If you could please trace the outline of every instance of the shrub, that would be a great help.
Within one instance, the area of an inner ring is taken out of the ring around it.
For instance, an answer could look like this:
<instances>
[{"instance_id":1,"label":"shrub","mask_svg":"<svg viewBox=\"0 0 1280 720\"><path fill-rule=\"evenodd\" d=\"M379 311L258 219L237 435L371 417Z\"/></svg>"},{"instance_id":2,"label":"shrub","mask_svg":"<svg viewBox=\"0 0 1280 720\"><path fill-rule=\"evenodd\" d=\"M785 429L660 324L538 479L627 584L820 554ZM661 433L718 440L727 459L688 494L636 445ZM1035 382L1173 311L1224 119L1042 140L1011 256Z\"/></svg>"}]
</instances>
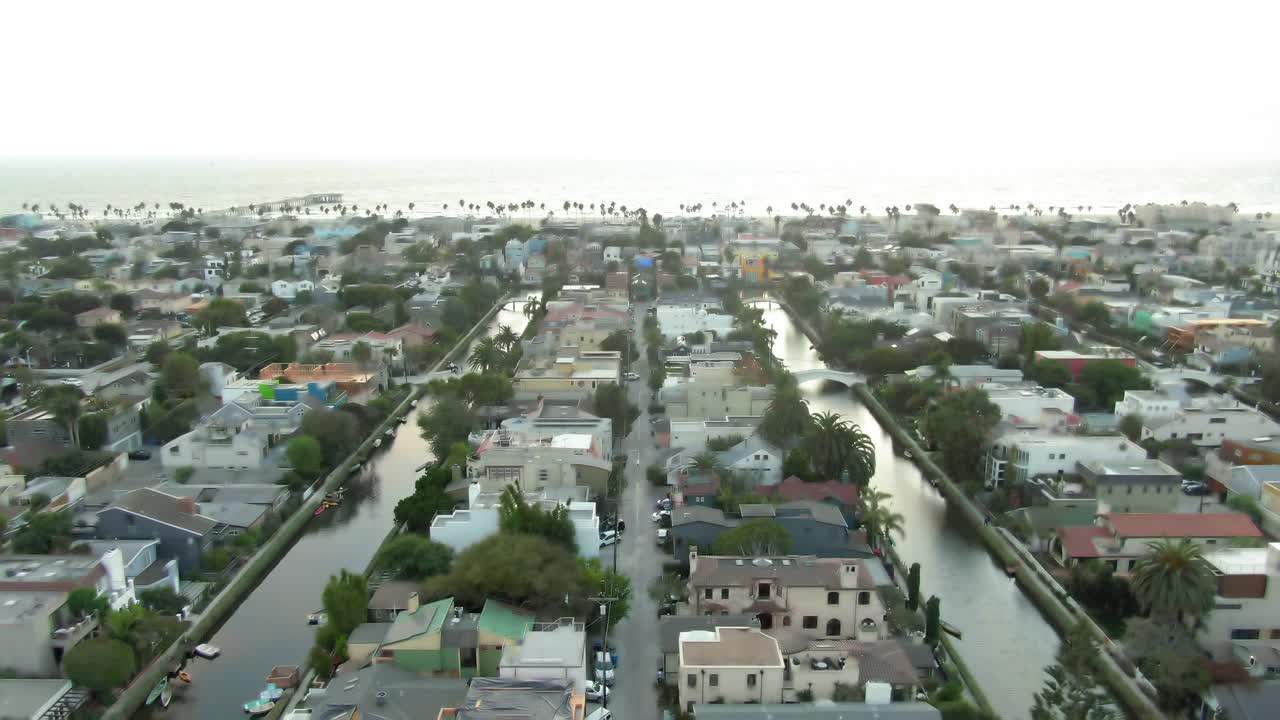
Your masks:
<instances>
[{"instance_id":1,"label":"shrub","mask_svg":"<svg viewBox=\"0 0 1280 720\"><path fill-rule=\"evenodd\" d=\"M181 484L185 484L191 480L195 473L195 468L191 466L185 466L177 469L174 474L175 480Z\"/></svg>"}]
</instances>

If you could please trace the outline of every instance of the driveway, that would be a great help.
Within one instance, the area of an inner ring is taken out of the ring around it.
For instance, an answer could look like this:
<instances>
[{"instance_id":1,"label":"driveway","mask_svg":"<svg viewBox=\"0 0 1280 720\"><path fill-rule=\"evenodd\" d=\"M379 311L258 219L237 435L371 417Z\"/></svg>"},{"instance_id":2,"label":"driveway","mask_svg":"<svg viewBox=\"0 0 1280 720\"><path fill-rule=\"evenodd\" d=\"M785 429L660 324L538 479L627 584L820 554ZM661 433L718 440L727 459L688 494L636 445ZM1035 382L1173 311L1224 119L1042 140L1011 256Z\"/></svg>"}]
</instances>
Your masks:
<instances>
[{"instance_id":1,"label":"driveway","mask_svg":"<svg viewBox=\"0 0 1280 720\"><path fill-rule=\"evenodd\" d=\"M656 526L650 518L657 500L665 495L665 491L649 485L643 472L657 454L649 429L648 407L650 394L647 383L649 369L643 348L639 346L640 358L632 367L641 379L627 384L630 399L641 407L641 414L622 443L628 458L626 476L627 482L618 516L626 522L627 530L618 550L617 568L631 579L632 593L629 614L615 627L610 629L610 642L620 654L618 679L609 700L610 709L618 720L658 720L660 712L655 684L660 655L657 639L658 620L656 604L649 595L648 588L660 574L665 555L656 543ZM634 315L635 342L643 344L642 325L645 304L637 303ZM612 561L612 553L601 557L607 563Z\"/></svg>"}]
</instances>

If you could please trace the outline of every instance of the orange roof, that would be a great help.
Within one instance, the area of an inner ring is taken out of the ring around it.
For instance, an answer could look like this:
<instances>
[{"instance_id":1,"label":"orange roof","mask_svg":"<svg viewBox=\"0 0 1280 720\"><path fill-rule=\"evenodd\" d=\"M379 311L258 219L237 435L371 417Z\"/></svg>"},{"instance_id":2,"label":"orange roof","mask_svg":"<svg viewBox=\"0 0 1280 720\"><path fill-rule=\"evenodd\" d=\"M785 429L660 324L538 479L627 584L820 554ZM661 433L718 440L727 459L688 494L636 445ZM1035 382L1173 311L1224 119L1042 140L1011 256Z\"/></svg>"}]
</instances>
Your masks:
<instances>
[{"instance_id":1,"label":"orange roof","mask_svg":"<svg viewBox=\"0 0 1280 720\"><path fill-rule=\"evenodd\" d=\"M1148 537L1181 538L1261 537L1262 533L1245 513L1111 513L1100 515L1110 522L1120 536L1143 538Z\"/></svg>"}]
</instances>

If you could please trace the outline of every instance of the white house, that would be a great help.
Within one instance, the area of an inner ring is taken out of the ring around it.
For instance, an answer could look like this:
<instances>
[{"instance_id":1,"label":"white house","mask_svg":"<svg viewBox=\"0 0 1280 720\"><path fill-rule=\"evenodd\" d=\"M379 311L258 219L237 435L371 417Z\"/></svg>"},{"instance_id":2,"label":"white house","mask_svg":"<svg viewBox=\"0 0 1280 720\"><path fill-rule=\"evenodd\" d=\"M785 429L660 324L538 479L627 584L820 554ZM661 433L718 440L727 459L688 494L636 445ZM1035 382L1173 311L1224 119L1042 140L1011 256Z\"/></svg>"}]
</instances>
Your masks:
<instances>
[{"instance_id":1,"label":"white house","mask_svg":"<svg viewBox=\"0 0 1280 720\"><path fill-rule=\"evenodd\" d=\"M1280 424L1259 411L1248 407L1229 407L1225 408L1184 408L1171 418L1145 421L1142 431L1142 439L1151 438L1161 442L1173 440L1186 439L1201 447L1218 447L1224 439L1280 435Z\"/></svg>"},{"instance_id":2,"label":"white house","mask_svg":"<svg viewBox=\"0 0 1280 720\"><path fill-rule=\"evenodd\" d=\"M1214 610L1206 616L1199 634L1202 644L1220 660L1237 660L1255 677L1280 674L1280 656L1275 649L1275 638L1280 637L1280 543L1271 543L1265 548L1226 548L1205 554L1205 559L1213 566L1216 583Z\"/></svg>"},{"instance_id":3,"label":"white house","mask_svg":"<svg viewBox=\"0 0 1280 720\"><path fill-rule=\"evenodd\" d=\"M446 545L459 552L498 532L501 498L501 492L483 492L480 482L472 482L468 488L468 509L437 515L433 520L429 532L431 539ZM548 510L559 505L566 505L575 530L575 538L580 556L588 558L599 557L599 522L594 503L585 501L585 488L560 488L561 492L549 489L525 493L526 502Z\"/></svg>"},{"instance_id":4,"label":"white house","mask_svg":"<svg viewBox=\"0 0 1280 720\"><path fill-rule=\"evenodd\" d=\"M1048 476L1053 477L1079 473L1078 464L1146 460L1146 450L1123 436L1090 436L1068 435L1039 431L1032 432L1010 431L994 439L984 461L984 482L990 488L1006 482L1021 483L1033 478Z\"/></svg>"},{"instance_id":5,"label":"white house","mask_svg":"<svg viewBox=\"0 0 1280 720\"><path fill-rule=\"evenodd\" d=\"M723 337L734 329L734 317L721 312L721 304L718 298L693 294L682 294L674 296L665 296L656 303L656 318L665 337L671 339L699 331L715 333L716 337Z\"/></svg>"},{"instance_id":6,"label":"white house","mask_svg":"<svg viewBox=\"0 0 1280 720\"><path fill-rule=\"evenodd\" d=\"M1075 398L1058 388L1045 388L1034 382L1028 383L991 383L980 386L987 392L989 400L999 407L1004 418L1019 418L1029 420L1038 420L1046 411L1060 413L1065 415L1073 413Z\"/></svg>"},{"instance_id":7,"label":"white house","mask_svg":"<svg viewBox=\"0 0 1280 720\"><path fill-rule=\"evenodd\" d=\"M1160 421L1170 419L1176 416L1181 407L1180 401L1176 398L1158 390L1125 390L1123 399L1116 402L1114 412L1115 416L1137 415L1149 421Z\"/></svg>"},{"instance_id":8,"label":"white house","mask_svg":"<svg viewBox=\"0 0 1280 720\"><path fill-rule=\"evenodd\" d=\"M754 433L760 421L760 416L727 416L720 419L671 419L670 424L670 447L682 449L695 455L707 449L707 441L728 437L747 437Z\"/></svg>"},{"instance_id":9,"label":"white house","mask_svg":"<svg viewBox=\"0 0 1280 720\"><path fill-rule=\"evenodd\" d=\"M294 300L301 291L312 292L314 289L314 283L309 280L293 280L279 279L271 282L271 293L276 297L287 300Z\"/></svg>"},{"instance_id":10,"label":"white house","mask_svg":"<svg viewBox=\"0 0 1280 720\"><path fill-rule=\"evenodd\" d=\"M555 622L534 623L517 642L503 647L498 669L500 677L515 680L570 680L578 693L585 692L587 679L586 637L584 623L563 619Z\"/></svg>"},{"instance_id":11,"label":"white house","mask_svg":"<svg viewBox=\"0 0 1280 720\"><path fill-rule=\"evenodd\" d=\"M771 445L758 434L753 434L728 450L718 454L720 463L739 477L745 478L749 484L757 486L778 484L782 479L783 451Z\"/></svg>"}]
</instances>

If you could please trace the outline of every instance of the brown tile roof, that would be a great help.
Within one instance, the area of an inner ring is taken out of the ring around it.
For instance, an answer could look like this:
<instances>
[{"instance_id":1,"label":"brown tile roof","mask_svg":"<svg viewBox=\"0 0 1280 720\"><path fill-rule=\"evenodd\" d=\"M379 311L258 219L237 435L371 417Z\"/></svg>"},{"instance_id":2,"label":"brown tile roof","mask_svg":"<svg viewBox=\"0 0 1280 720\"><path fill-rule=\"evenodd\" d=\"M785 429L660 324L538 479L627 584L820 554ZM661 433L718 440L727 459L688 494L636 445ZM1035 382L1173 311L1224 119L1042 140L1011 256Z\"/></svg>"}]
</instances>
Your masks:
<instances>
[{"instance_id":1,"label":"brown tile roof","mask_svg":"<svg viewBox=\"0 0 1280 720\"><path fill-rule=\"evenodd\" d=\"M715 639L698 640L696 635L685 634L680 641L682 666L782 667L783 659L776 640L755 628L718 627L714 632Z\"/></svg>"},{"instance_id":2,"label":"brown tile roof","mask_svg":"<svg viewBox=\"0 0 1280 720\"><path fill-rule=\"evenodd\" d=\"M803 500L820 501L834 499L847 506L857 506L859 499L859 491L856 485L832 480L816 483L804 481L793 475L777 485L759 487L757 491L766 496L775 495L787 501Z\"/></svg>"},{"instance_id":3,"label":"brown tile roof","mask_svg":"<svg viewBox=\"0 0 1280 720\"><path fill-rule=\"evenodd\" d=\"M875 582L862 561L837 558L818 558L814 556L791 556L767 558L748 558L725 556L698 556L696 569L690 576L690 583L696 587L723 587L748 586L759 580L771 580L789 587L822 587L836 589L874 589ZM842 579L852 575L856 578L852 586L842 586ZM857 573L844 573L845 564L856 564Z\"/></svg>"},{"instance_id":4,"label":"brown tile roof","mask_svg":"<svg viewBox=\"0 0 1280 720\"><path fill-rule=\"evenodd\" d=\"M1262 533L1254 524L1248 515L1241 513L1111 513L1102 515L1112 526L1121 537L1130 538L1159 537L1217 538L1226 537L1261 537Z\"/></svg>"},{"instance_id":5,"label":"brown tile roof","mask_svg":"<svg viewBox=\"0 0 1280 720\"><path fill-rule=\"evenodd\" d=\"M1100 557L1105 554L1096 545L1095 540L1109 538L1110 534L1106 529L1095 525L1088 526L1066 526L1057 528L1056 533L1068 557L1079 558L1087 558Z\"/></svg>"}]
</instances>

